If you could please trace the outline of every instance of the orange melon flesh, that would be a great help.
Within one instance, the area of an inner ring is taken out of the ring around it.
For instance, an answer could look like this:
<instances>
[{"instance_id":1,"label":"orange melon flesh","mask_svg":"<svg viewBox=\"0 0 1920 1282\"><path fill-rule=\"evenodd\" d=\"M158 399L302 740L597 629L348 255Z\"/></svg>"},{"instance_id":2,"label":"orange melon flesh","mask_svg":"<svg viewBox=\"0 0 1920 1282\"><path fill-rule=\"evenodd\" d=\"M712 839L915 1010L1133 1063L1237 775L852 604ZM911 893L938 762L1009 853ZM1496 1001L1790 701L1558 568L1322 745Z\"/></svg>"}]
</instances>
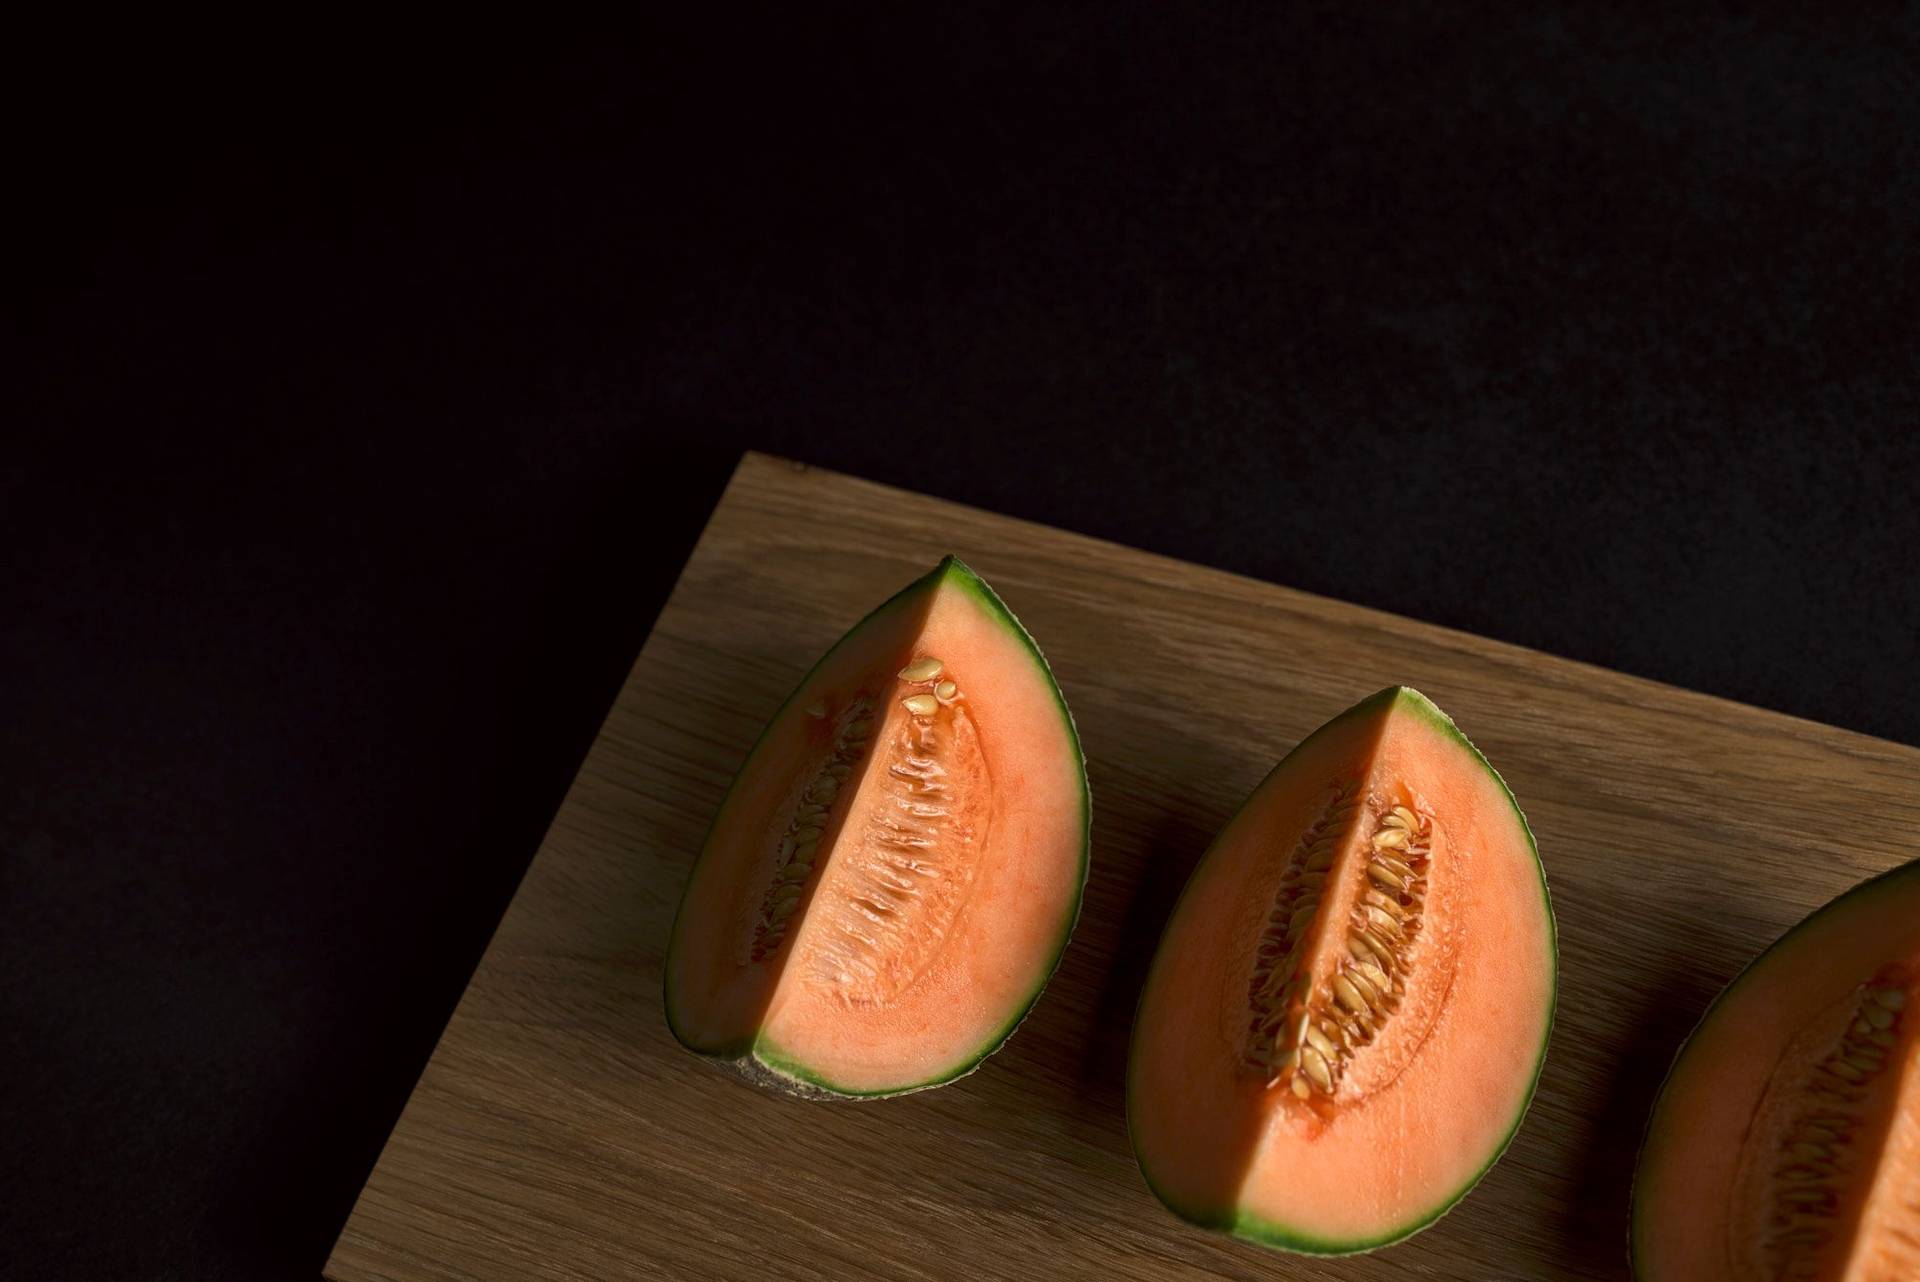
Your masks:
<instances>
[{"instance_id":1,"label":"orange melon flesh","mask_svg":"<svg viewBox=\"0 0 1920 1282\"><path fill-rule=\"evenodd\" d=\"M1554 927L1532 838L1502 781L1442 713L1417 692L1396 687L1376 695L1317 731L1276 768L1218 838L1194 874L1165 932L1140 1005L1129 1072L1129 1123L1140 1164L1155 1192L1176 1212L1197 1223L1286 1249L1329 1254L1370 1249L1418 1231L1465 1193L1507 1145L1526 1107L1542 1064L1556 993ZM1326 814L1351 814L1321 837L1329 863L1312 918L1298 933L1299 972L1309 992L1324 995L1336 974L1351 972L1349 939L1368 892L1389 889L1369 877L1380 820L1396 806L1418 818L1423 837L1417 932L1401 953L1400 991L1364 1044L1357 1044L1331 1093L1249 1060L1250 1046L1268 1046L1250 1019L1254 978L1289 877L1289 861Z\"/></svg>"},{"instance_id":2,"label":"orange melon flesh","mask_svg":"<svg viewBox=\"0 0 1920 1282\"><path fill-rule=\"evenodd\" d=\"M1088 806L1083 759L1070 717L1038 649L991 590L959 561L950 558L855 627L815 668L770 723L727 795L686 889L669 952L665 991L670 1025L688 1048L732 1062L760 1081L802 1094L887 1095L939 1084L971 1069L1008 1036L1054 970L1077 913L1087 869ZM809 863L793 845L811 823L820 829ZM938 659L938 678L905 679L909 664ZM776 921L768 908L789 883L793 905Z\"/></svg>"},{"instance_id":3,"label":"orange melon flesh","mask_svg":"<svg viewBox=\"0 0 1920 1282\"><path fill-rule=\"evenodd\" d=\"M1876 1282L1920 1278L1920 861L1866 883L1808 918L1755 961L1719 998L1678 1055L1652 1115L1635 1179L1633 1245L1636 1274L1643 1279L1805 1279L1809 1282Z\"/></svg>"}]
</instances>

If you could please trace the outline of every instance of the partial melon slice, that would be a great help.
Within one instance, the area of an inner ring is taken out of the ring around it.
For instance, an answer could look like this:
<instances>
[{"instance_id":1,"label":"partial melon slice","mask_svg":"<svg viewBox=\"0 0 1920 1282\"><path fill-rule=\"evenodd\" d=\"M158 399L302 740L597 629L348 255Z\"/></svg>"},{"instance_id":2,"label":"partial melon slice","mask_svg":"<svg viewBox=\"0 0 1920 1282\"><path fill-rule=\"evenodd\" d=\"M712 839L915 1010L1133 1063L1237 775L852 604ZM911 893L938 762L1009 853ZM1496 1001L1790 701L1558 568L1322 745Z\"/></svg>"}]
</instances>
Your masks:
<instances>
[{"instance_id":1,"label":"partial melon slice","mask_svg":"<svg viewBox=\"0 0 1920 1282\"><path fill-rule=\"evenodd\" d=\"M1031 1006L1057 964L1077 915L1088 866L1089 805L1084 762L1072 719L1040 651L991 588L951 556L856 625L811 671L764 731L725 798L683 896L670 946L665 979L667 1020L683 1045L736 1066L754 1080L800 1095L884 1096L940 1085L968 1072L1001 1045Z\"/></svg>"},{"instance_id":2,"label":"partial melon slice","mask_svg":"<svg viewBox=\"0 0 1920 1282\"><path fill-rule=\"evenodd\" d=\"M1807 918L1759 957L1721 994L1680 1052L1656 1103L1636 1174L1632 1241L1636 1275L1651 1282L1909 1282L1920 1277L1920 861L1863 884Z\"/></svg>"},{"instance_id":3,"label":"partial melon slice","mask_svg":"<svg viewBox=\"0 0 1920 1282\"><path fill-rule=\"evenodd\" d=\"M1515 1134L1540 1075L1556 1002L1555 927L1532 835L1502 780L1445 715L1418 692L1398 686L1371 697L1312 734L1271 773L1209 849L1188 884L1163 936L1137 1014L1128 1081L1129 1124L1140 1165L1151 1187L1173 1211L1198 1224L1282 1249L1325 1255L1364 1251L1405 1238L1443 1214L1486 1172Z\"/></svg>"}]
</instances>

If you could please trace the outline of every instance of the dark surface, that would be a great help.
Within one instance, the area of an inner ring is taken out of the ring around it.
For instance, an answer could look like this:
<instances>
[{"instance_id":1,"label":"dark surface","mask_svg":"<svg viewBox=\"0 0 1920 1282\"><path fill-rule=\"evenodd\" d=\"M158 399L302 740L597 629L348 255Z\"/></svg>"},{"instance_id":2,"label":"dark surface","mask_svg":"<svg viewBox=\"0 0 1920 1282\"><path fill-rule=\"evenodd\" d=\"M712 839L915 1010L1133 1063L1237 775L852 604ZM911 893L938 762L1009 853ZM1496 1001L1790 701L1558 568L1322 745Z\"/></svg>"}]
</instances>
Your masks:
<instances>
[{"instance_id":1,"label":"dark surface","mask_svg":"<svg viewBox=\"0 0 1920 1282\"><path fill-rule=\"evenodd\" d=\"M244 58L181 32L15 46L29 73L10 121L12 353L0 472L0 1136L0 1272L10 1277L312 1278L739 449L750 446L1876 734L1915 743L1920 382L1920 93L1914 11L1857 22L1744 13L1630 18L1599 4L1378 19L1339 5L1244 13L1176 5L1076 22L1038 15L758 22L728 15L628 42L508 37L240 33Z\"/></svg>"}]
</instances>

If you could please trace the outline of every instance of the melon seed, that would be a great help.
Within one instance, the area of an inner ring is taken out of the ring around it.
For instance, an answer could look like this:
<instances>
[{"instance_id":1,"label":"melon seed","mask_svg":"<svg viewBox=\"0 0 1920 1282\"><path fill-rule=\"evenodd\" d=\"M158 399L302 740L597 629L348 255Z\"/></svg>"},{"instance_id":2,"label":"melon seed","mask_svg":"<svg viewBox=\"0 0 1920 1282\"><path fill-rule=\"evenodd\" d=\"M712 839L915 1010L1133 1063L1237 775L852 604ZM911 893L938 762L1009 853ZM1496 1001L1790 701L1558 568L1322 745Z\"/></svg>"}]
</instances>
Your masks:
<instances>
[{"instance_id":1,"label":"melon seed","mask_svg":"<svg viewBox=\"0 0 1920 1282\"><path fill-rule=\"evenodd\" d=\"M1875 1028L1884 1030L1892 1027L1895 1021L1893 1010L1877 1003L1876 1004L1868 1006L1863 1013L1864 1018Z\"/></svg>"},{"instance_id":2,"label":"melon seed","mask_svg":"<svg viewBox=\"0 0 1920 1282\"><path fill-rule=\"evenodd\" d=\"M1774 1172L1775 1177L1789 1184L1816 1182L1824 1178L1823 1170L1807 1165L1794 1165L1782 1168ZM1826 1168L1827 1173L1833 1168Z\"/></svg>"},{"instance_id":3,"label":"melon seed","mask_svg":"<svg viewBox=\"0 0 1920 1282\"><path fill-rule=\"evenodd\" d=\"M1312 902L1308 902L1295 909L1288 921L1286 930L1290 936L1296 933L1314 917L1318 910L1318 900Z\"/></svg>"},{"instance_id":4,"label":"melon seed","mask_svg":"<svg viewBox=\"0 0 1920 1282\"><path fill-rule=\"evenodd\" d=\"M1375 963L1375 955L1371 942L1363 931L1351 931L1348 936L1347 947L1349 954L1357 962L1371 964Z\"/></svg>"},{"instance_id":5,"label":"melon seed","mask_svg":"<svg viewBox=\"0 0 1920 1282\"><path fill-rule=\"evenodd\" d=\"M822 719L827 715L827 710L823 703L815 702L806 708L807 715L816 719Z\"/></svg>"},{"instance_id":6,"label":"melon seed","mask_svg":"<svg viewBox=\"0 0 1920 1282\"><path fill-rule=\"evenodd\" d=\"M1403 933L1398 921L1376 905L1368 903L1362 906L1364 911L1363 923L1369 930L1388 938L1401 937Z\"/></svg>"},{"instance_id":7,"label":"melon seed","mask_svg":"<svg viewBox=\"0 0 1920 1282\"><path fill-rule=\"evenodd\" d=\"M1390 915L1396 920L1405 920L1406 909L1397 899L1372 889L1368 889L1363 898L1365 903Z\"/></svg>"},{"instance_id":8,"label":"melon seed","mask_svg":"<svg viewBox=\"0 0 1920 1282\"><path fill-rule=\"evenodd\" d=\"M1879 990L1873 993L1873 1001L1878 1005L1889 1011L1898 1012L1902 1010L1906 1003L1906 994L1898 989L1889 988Z\"/></svg>"},{"instance_id":9,"label":"melon seed","mask_svg":"<svg viewBox=\"0 0 1920 1282\"><path fill-rule=\"evenodd\" d=\"M871 732L873 728L873 721L869 718L863 717L850 723L845 732L847 738L851 741L864 740Z\"/></svg>"},{"instance_id":10,"label":"melon seed","mask_svg":"<svg viewBox=\"0 0 1920 1282\"><path fill-rule=\"evenodd\" d=\"M1389 854L1382 852L1376 852L1373 857L1375 861L1393 873L1404 882L1410 882L1414 876L1414 870L1403 861Z\"/></svg>"},{"instance_id":11,"label":"melon seed","mask_svg":"<svg viewBox=\"0 0 1920 1282\"><path fill-rule=\"evenodd\" d=\"M950 701L955 698L958 693L958 685L949 679L938 683L935 687L934 692L937 698L943 701Z\"/></svg>"},{"instance_id":12,"label":"melon seed","mask_svg":"<svg viewBox=\"0 0 1920 1282\"><path fill-rule=\"evenodd\" d=\"M1396 805L1391 812L1394 816L1402 821L1402 825L1411 830L1417 830L1419 826L1417 817L1413 811L1406 807Z\"/></svg>"},{"instance_id":13,"label":"melon seed","mask_svg":"<svg viewBox=\"0 0 1920 1282\"><path fill-rule=\"evenodd\" d=\"M1378 953L1382 962L1394 960L1394 945L1391 940L1380 932L1380 927L1368 926L1367 931L1367 942L1373 945L1373 951Z\"/></svg>"},{"instance_id":14,"label":"melon seed","mask_svg":"<svg viewBox=\"0 0 1920 1282\"><path fill-rule=\"evenodd\" d=\"M1303 1029L1306 1042L1324 1057L1332 1058L1337 1056L1338 1048L1332 1039L1317 1025L1307 1022Z\"/></svg>"},{"instance_id":15,"label":"melon seed","mask_svg":"<svg viewBox=\"0 0 1920 1282\"><path fill-rule=\"evenodd\" d=\"M1324 1091L1331 1093L1333 1086L1332 1074L1326 1058L1316 1049L1309 1045L1301 1048L1301 1067L1309 1078Z\"/></svg>"},{"instance_id":16,"label":"melon seed","mask_svg":"<svg viewBox=\"0 0 1920 1282\"><path fill-rule=\"evenodd\" d=\"M903 705L912 713L917 716L931 716L936 712L939 706L938 700L934 696L926 694L917 694L906 697L902 701Z\"/></svg>"},{"instance_id":17,"label":"melon seed","mask_svg":"<svg viewBox=\"0 0 1920 1282\"><path fill-rule=\"evenodd\" d=\"M1305 1078L1297 1074L1291 1079L1290 1089L1297 1098L1304 1100L1309 1097L1311 1090Z\"/></svg>"},{"instance_id":18,"label":"melon seed","mask_svg":"<svg viewBox=\"0 0 1920 1282\"><path fill-rule=\"evenodd\" d=\"M1384 828L1372 837L1372 844L1377 850L1391 848L1406 850L1410 842L1406 830L1395 828Z\"/></svg>"},{"instance_id":19,"label":"melon seed","mask_svg":"<svg viewBox=\"0 0 1920 1282\"><path fill-rule=\"evenodd\" d=\"M1379 862L1369 862L1367 869L1368 874L1376 883L1396 891L1404 891L1406 883L1389 869Z\"/></svg>"},{"instance_id":20,"label":"melon seed","mask_svg":"<svg viewBox=\"0 0 1920 1282\"><path fill-rule=\"evenodd\" d=\"M898 678L903 681L913 683L933 681L939 678L944 672L944 665L941 660L931 657L923 657L909 663L898 672Z\"/></svg>"},{"instance_id":21,"label":"melon seed","mask_svg":"<svg viewBox=\"0 0 1920 1282\"><path fill-rule=\"evenodd\" d=\"M1343 974L1349 983L1358 991L1371 1010L1381 1010L1385 1004L1384 995L1358 967L1349 967Z\"/></svg>"},{"instance_id":22,"label":"melon seed","mask_svg":"<svg viewBox=\"0 0 1920 1282\"><path fill-rule=\"evenodd\" d=\"M1343 975L1336 975L1332 981L1332 989L1339 1004L1356 1016L1364 1016L1371 1013L1371 1008L1352 982Z\"/></svg>"}]
</instances>

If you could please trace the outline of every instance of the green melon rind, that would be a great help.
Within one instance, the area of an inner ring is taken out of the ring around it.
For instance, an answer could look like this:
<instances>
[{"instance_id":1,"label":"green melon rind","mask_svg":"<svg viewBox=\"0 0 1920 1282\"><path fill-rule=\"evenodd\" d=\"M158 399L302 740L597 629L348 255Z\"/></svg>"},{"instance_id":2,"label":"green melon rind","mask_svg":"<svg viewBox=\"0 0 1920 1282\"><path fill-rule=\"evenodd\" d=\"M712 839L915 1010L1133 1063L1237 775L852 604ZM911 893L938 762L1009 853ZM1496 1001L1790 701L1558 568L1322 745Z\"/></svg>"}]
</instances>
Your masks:
<instances>
[{"instance_id":1,"label":"green melon rind","mask_svg":"<svg viewBox=\"0 0 1920 1282\"><path fill-rule=\"evenodd\" d=\"M762 740L811 682L814 674L843 644L894 605L948 582L964 592L1020 640L1052 694L1078 767L1081 820L1078 881L1048 968L1016 1011L978 1050L960 1058L953 1068L915 1083L875 1090L862 1090L839 1085L786 1054L763 1035L740 1047L712 1050L691 1046L673 1022L670 997L667 1003L667 1021L677 1040L693 1052L721 1060L753 1082L803 1098L856 1100L888 1098L942 1086L974 1071L1009 1039L1031 1010L1058 969L1080 914L1090 867L1091 804L1084 753L1073 717L1050 667L1033 638L993 589L957 556L948 555L932 570L866 616L814 665L762 731ZM724 811L733 791L731 783L715 819Z\"/></svg>"},{"instance_id":2,"label":"green melon rind","mask_svg":"<svg viewBox=\"0 0 1920 1282\"><path fill-rule=\"evenodd\" d=\"M1647 1120L1636 1162L1630 1197L1628 1244L1630 1268L1636 1278L1645 1277L1640 1229L1643 1203L1642 1177L1644 1168L1657 1137L1655 1124L1676 1075L1689 1050L1735 990L1745 984L1775 953L1787 950L1807 928L1817 920L1870 896L1907 877L1920 877L1920 860L1914 860L1872 877L1809 912L1748 963L1716 996L1681 1044L1667 1070Z\"/></svg>"},{"instance_id":3,"label":"green melon rind","mask_svg":"<svg viewBox=\"0 0 1920 1282\"><path fill-rule=\"evenodd\" d=\"M1306 1255L1334 1256L1362 1254L1405 1240L1436 1222L1472 1191L1511 1146L1538 1090L1557 1012L1558 982L1557 922L1535 836L1506 781L1450 717L1422 693L1408 686L1392 686L1375 693L1327 722L1290 751L1257 786L1235 816L1235 820L1275 775L1319 737L1353 718L1379 710L1389 716L1396 706L1417 715L1458 743L1499 786L1524 837L1538 874L1549 937L1549 960L1553 969L1540 1045L1532 1076L1505 1134L1482 1167L1427 1214L1372 1239L1336 1240L1316 1236L1283 1224L1232 1209L1212 1211L1181 1207L1154 1181L1143 1160L1137 1161L1147 1185L1168 1209L1197 1226L1273 1248ZM1187 883L1191 884L1212 851L1211 845ZM1129 1109L1129 1139L1138 1155ZM1232 820L1213 844L1217 845L1235 825ZM1177 900L1169 925L1180 910ZM1136 1008L1135 1037L1140 1031Z\"/></svg>"}]
</instances>

